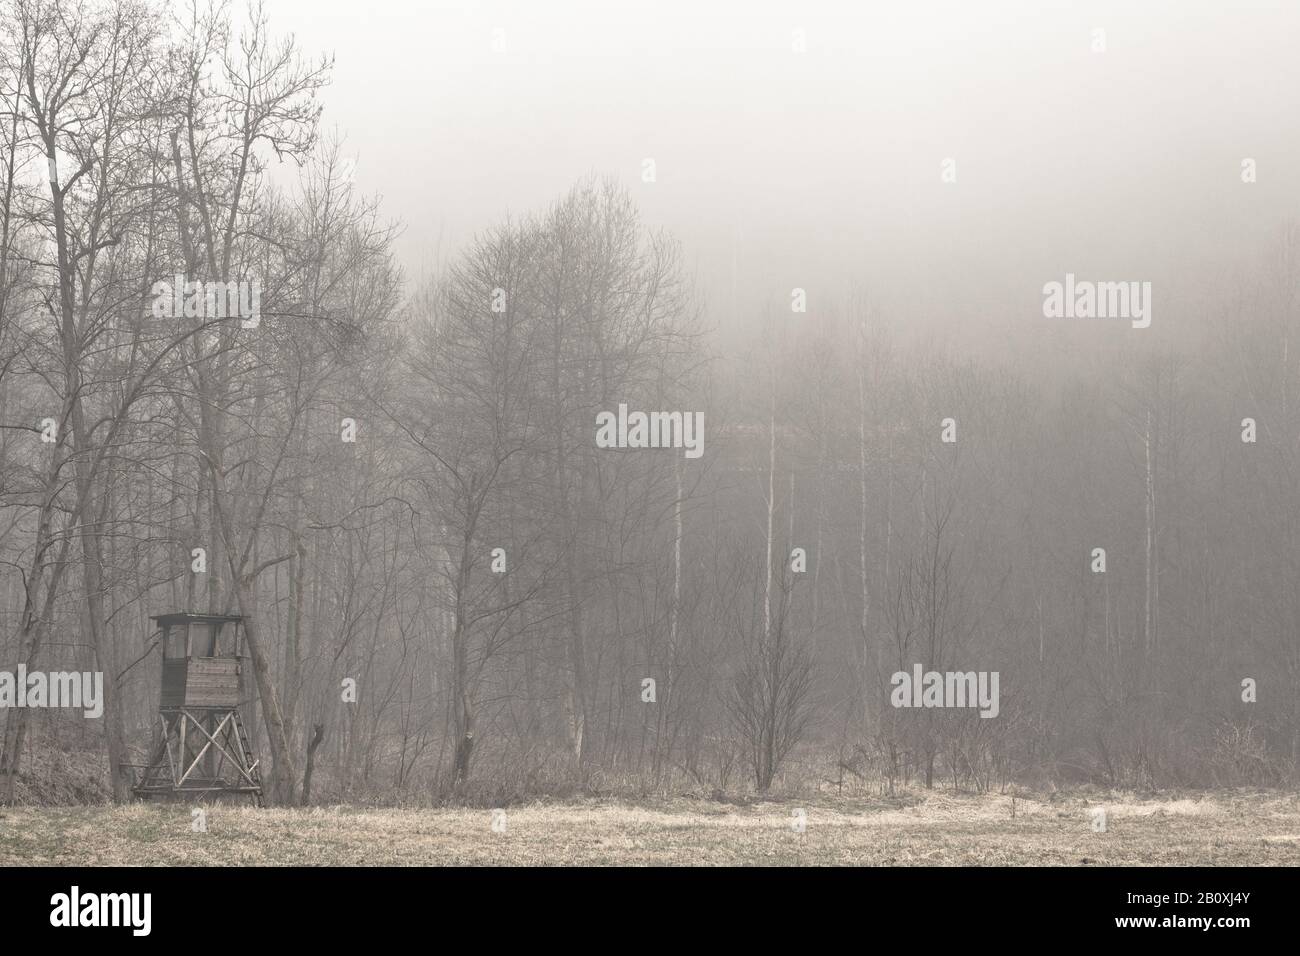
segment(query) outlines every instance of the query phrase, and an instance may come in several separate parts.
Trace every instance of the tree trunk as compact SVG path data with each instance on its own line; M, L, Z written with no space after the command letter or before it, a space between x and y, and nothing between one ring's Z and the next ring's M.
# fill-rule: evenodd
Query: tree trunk
M322 722L314 725L312 738L308 743L301 795L301 806L310 806L315 753L324 738L325 726Z

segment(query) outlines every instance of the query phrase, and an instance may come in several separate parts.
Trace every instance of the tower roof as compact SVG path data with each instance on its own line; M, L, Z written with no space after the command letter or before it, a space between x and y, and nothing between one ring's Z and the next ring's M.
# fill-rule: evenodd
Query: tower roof
M220 615L183 612L175 612L167 614L151 616L151 620L161 627L169 627L182 624L218 624L243 622L242 615Z

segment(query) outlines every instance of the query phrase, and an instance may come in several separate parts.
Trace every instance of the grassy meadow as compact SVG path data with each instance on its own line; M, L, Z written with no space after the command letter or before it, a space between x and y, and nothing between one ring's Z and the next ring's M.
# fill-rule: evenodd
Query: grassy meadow
M1109 794L1013 796L915 792L897 797L827 797L741 803L685 798L636 801L608 798L511 806L501 815L487 808L355 808L265 809L220 804L203 807L202 831L191 804L136 804L118 807L12 807L0 809L0 866L43 865L415 865L1062 865L1300 865L1300 793L1234 791L1170 795ZM1105 830L1098 829L1097 807L1105 811Z

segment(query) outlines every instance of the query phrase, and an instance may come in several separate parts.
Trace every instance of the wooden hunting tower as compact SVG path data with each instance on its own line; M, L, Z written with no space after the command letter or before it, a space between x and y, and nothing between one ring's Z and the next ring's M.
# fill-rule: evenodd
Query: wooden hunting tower
M258 764L238 711L243 697L243 620L242 616L174 613L151 617L160 630L163 653L160 702L161 740L132 790L138 797L234 794L250 794L258 806L264 805Z

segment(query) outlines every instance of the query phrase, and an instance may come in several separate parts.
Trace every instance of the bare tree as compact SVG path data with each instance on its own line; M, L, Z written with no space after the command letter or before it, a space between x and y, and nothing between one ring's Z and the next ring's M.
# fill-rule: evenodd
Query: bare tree
M756 613L747 621L740 622L737 631L740 659L729 697L729 708L733 727L744 747L757 790L766 793L789 754L806 734L813 715L813 664L807 648L800 644L791 620L791 600L794 587L791 576L787 572L777 581L775 609L771 620L764 614L760 624Z

